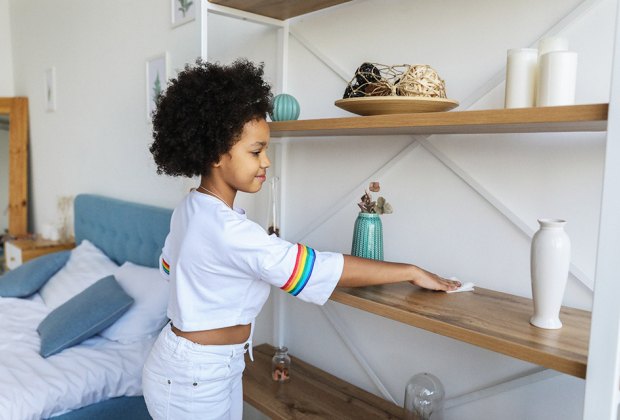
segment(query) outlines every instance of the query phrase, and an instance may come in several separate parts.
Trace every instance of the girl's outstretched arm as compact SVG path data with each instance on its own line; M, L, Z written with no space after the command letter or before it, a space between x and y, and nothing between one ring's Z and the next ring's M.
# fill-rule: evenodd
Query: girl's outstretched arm
M337 286L346 287L359 287L399 282L408 281L417 286L428 289L445 291L457 289L461 284L457 281L448 280L414 265L408 264L379 261L361 258L348 255L344 255L344 268Z

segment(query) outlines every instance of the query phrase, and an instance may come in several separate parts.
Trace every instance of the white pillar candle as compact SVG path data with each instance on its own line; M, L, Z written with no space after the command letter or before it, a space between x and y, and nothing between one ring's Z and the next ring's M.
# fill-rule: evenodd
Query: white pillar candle
M540 40L538 46L538 53L539 57L549 52L556 51L568 51L568 41L566 38L554 36L555 37L547 37Z
M575 93L578 57L577 53L572 51L553 51L540 56L537 101L537 106L549 106L572 105L575 103Z
M533 107L535 105L536 89L537 49L522 48L508 50L507 58L506 75L505 108Z

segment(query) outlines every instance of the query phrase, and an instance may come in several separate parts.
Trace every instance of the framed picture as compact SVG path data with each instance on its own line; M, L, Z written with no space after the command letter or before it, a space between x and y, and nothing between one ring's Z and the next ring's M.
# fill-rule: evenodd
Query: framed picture
M45 70L45 107L47 112L52 112L56 111L56 86L55 67L50 67Z
M189 22L195 19L196 15L196 3L201 0L171 0L171 11L172 27L176 27Z
M151 120L152 114L156 106L156 100L165 88L167 82L168 74L167 68L168 64L167 53L164 53L146 60L146 87L147 109L147 120Z

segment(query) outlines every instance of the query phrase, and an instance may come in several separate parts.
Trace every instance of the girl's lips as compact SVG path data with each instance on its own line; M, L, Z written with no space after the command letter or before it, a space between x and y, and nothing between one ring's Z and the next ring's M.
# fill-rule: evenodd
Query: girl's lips
M255 177L262 181L265 181L266 179L266 175L260 175Z

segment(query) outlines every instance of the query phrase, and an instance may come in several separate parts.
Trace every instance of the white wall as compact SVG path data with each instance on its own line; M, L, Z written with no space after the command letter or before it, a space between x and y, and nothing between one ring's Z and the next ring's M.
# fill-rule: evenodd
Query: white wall
M16 94L30 97L34 228L56 217L56 197L88 192L172 207L192 182L158 177L147 149L151 140L145 116L144 60L167 49L174 70L200 54L199 21L171 30L168 1L108 2L10 0ZM507 48L530 46L581 2L577 1L494 0L417 2L391 0L382 2L360 1L291 21L291 27L352 76L360 62L431 64L447 82L448 97L474 104L472 108L497 108L503 106L503 85L489 86L487 81L503 71ZM529 239L425 148L416 147L380 178L383 193L396 209L394 214L383 217L386 259L415 263L444 275L455 275L485 287L529 297ZM568 232L573 242L573 263L588 277L593 278L604 134L587 134L431 136L428 141L534 229L538 217L568 218ZM412 143L407 135L292 141L287 165L286 238L304 242L321 250L349 251L361 182ZM531 372L536 366L337 304L328 303L396 400L402 404L405 382L414 374L425 370L440 377L450 398ZM582 380L561 375L541 382L449 410L447 419L501 418L506 419L580 419L584 388ZM286 343L291 353L368 390L378 393L318 308L286 298ZM577 103L606 102L608 97L614 1L601 0L562 30L580 56ZM290 38L289 91L300 100L303 118L350 115L332 105L343 93L346 84L294 39ZM267 78L275 80L275 34L258 25L212 16L209 21L209 58L226 62L241 55L266 63ZM47 67L56 66L58 89L58 111L44 112L43 75ZM587 309L592 303L588 289L571 277L564 303ZM256 221L264 221L265 193L240 200ZM270 303L259 320L256 344L271 338L272 316ZM334 216L310 233L302 234L313 221L331 210ZM334 210L333 204L352 192L350 205Z
M57 220L56 204L59 196L71 196L85 192L171 207L182 197L185 186L183 181L156 175L155 166L147 149L152 139L146 116L145 60L165 51L169 52L169 66L173 75L188 62L192 62L200 55L199 20L172 29L170 21L170 2L166 0L119 1L105 2L66 0L44 3L20 0L11 2L12 35L14 44L15 92L30 98L32 198L35 231L45 222ZM44 71L53 65L56 70L57 96L57 112L46 112L44 98Z
M13 84L13 60L12 56L10 22L9 15L9 0L0 0L0 97L9 97L14 95ZM5 213L8 207L8 131L4 130L0 130L0 232L4 232L8 227L8 214Z
M0 97L14 96L13 77L13 60L11 38L11 25L9 13L9 0L0 0Z

